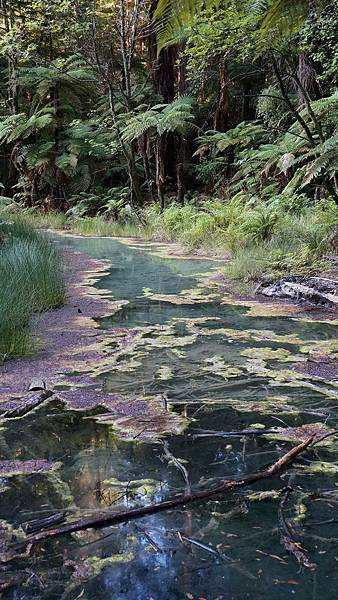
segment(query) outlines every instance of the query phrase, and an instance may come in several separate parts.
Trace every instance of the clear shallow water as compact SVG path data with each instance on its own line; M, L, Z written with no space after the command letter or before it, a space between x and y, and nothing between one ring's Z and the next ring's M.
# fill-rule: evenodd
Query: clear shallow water
M147 394L164 396L171 409L192 419L183 435L166 437L171 454L184 461L192 486L197 487L207 480L218 481L224 477L240 476L270 464L291 447L290 443L257 436L253 438L229 437L195 437L202 430L237 431L259 423L269 428L280 425L293 426L326 421L329 426L336 427L337 386L305 377L297 385L290 375L279 381L275 374L292 368L293 363L266 358L267 372L248 370L248 361L261 358L265 348L290 351L289 359L299 356L304 345L336 339L337 327L323 323L312 323L281 317L250 317L244 306L220 305L217 301L191 305L175 305L145 297L142 288L150 288L157 294L179 294L182 290L196 288L195 274L209 272L214 266L212 262L166 259L150 255L151 249L135 249L110 239L62 238L62 244L97 258L108 258L112 263L111 269L97 286L110 290L113 299L126 299L130 303L112 318L100 320L100 327L111 335L115 327L139 328L160 325L171 326L174 336L185 337L197 332L194 343L175 349L184 354L174 354L168 344L161 347L143 346L138 365L131 371L105 373L98 378L104 390L138 397ZM229 599L297 598L306 600L320 598L324 585L326 599L337 598L338 524L315 525L336 516L336 475L310 474L297 468L292 483L294 490L285 506L285 517L293 520L295 537L307 550L317 569L301 569L280 543L279 501L250 502L248 490L189 508L151 516L130 524L61 538L35 548L30 557L9 565L9 570L18 576L18 583L3 594L8 599L62 598L67 599L162 600L188 598ZM78 517L105 510L115 510L162 500L184 489L185 484L181 472L166 460L161 443L127 442L119 439L111 426L99 424L79 413L65 412L61 403L54 403L10 425L0 431L0 445L3 458L29 459L34 458L61 461L60 471L53 474L17 476L2 482L7 488L0 496L1 517L15 526L66 508L67 514ZM263 402L277 396L294 411L253 412L252 403ZM255 485L255 491L282 488L288 484L289 476ZM318 448L316 459L333 463L337 460L337 449ZM160 380L158 371L169 367L173 373L169 380ZM225 379L221 369L230 367L240 371ZM157 332L151 331L148 338L156 340ZM270 339L259 339L268 329ZM20 585L19 576L24 571L26 578ZM203 317L210 317L210 321L197 323ZM271 339L271 332L284 339ZM177 533L197 543L182 540ZM217 333L219 328L235 331ZM254 348L252 356L242 354Z

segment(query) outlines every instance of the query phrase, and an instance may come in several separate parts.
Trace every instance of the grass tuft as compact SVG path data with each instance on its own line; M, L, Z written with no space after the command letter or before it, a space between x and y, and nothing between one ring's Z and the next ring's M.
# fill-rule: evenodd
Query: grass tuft
M43 236L35 231L24 222L17 220L11 223L0 221L0 360L31 353L33 346L32 342L31 327L33 317L46 310L59 306L63 303L65 294L60 256L56 248Z

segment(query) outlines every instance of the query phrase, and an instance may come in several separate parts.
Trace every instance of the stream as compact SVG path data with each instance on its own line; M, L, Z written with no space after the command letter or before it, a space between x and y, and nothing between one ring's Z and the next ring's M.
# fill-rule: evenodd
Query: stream
M202 297L199 278L217 269L217 262L161 257L152 245L138 247L107 238L60 237L59 244L112 263L108 273L95 284L116 300L129 301L115 315L98 320L99 328L113 338L115 328L142 331L140 341L124 359L123 368L99 371L93 379L105 392L133 397L135 403L147 397L181 417L181 432L146 438L93 418L93 412L67 411L60 401L52 402L1 428L0 436L2 458L23 460L40 459L61 463L57 471L0 478L1 517L15 528L23 523L65 510L69 519L159 502L183 492L187 485L185 470L193 489L209 487L226 478L240 477L270 465L301 440L295 435L294 441L284 440L280 430L318 422L329 430L337 428L338 383L296 373L292 368L318 349L335 349L338 325L295 316L271 316L263 310L257 315L244 305L221 301L214 289ZM210 501L151 516L120 526L76 533L41 544L8 568L18 574L17 582L2 593L5 599L120 600L262 600L266 598L312 600L338 597L337 438L333 438L298 460L296 466L283 475ZM312 567L302 567L281 543L281 502L284 498L282 516L289 522L293 538L305 548ZM256 428L258 435L216 435ZM290 495L272 493L292 485ZM264 436L264 429L277 431Z

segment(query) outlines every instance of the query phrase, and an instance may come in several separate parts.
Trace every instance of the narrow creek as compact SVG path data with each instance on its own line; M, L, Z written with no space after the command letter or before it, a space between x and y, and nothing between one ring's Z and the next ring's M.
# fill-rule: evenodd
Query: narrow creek
M213 262L160 257L151 246L137 247L109 239L68 237L60 239L61 245L112 262L108 273L95 285L109 291L112 299L129 301L116 315L99 320L99 327L113 339L114 330L144 331L139 345L125 357L120 368L98 372L96 378L105 392L133 397L135 405L148 397L180 416L185 425L179 434L149 437L116 428L113 424L91 418L92 413L65 410L61 402L51 403L0 430L1 455L7 459L45 459L62 462L58 471L14 476L0 479L1 518L17 527L24 522L64 510L73 517L158 502L184 490L186 482L174 456L187 471L193 489L253 472L274 462L297 442L284 440L281 433L263 435L263 429L290 428L318 422L331 429L337 428L338 383L296 373L293 368L315 349L336 350L338 325L292 316L255 315L245 306L222 302L211 293L201 300L198 276L216 269ZM89 530L40 544L16 568L32 574L23 584L20 580L2 596L7 599L160 600L190 599L222 600L262 600L268 597L310 600L336 598L338 547L337 502L337 448L334 436L308 456L302 457L288 474L186 509L149 516L132 523L95 531ZM282 496L263 497L256 492L281 489L291 484L293 489L283 505L284 517L291 520L294 536L307 551L312 568L302 568L281 543L280 507ZM220 437L214 434L255 428L261 435Z

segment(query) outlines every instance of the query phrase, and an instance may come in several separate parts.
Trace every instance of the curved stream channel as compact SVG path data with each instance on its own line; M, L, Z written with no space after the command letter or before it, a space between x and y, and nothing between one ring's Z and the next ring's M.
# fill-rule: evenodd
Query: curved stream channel
M315 347L332 347L337 337L337 325L291 317L254 316L246 306L222 303L209 295L203 303L196 294L197 276L216 268L213 262L161 258L148 246L138 248L108 239L64 237L60 244L100 259L110 259L112 266L96 285L110 291L112 299L130 302L112 317L100 320L99 325L111 337L115 329L146 330L141 345L125 359L124 367L98 374L96 379L106 392L131 396L135 403L150 395L156 403L176 413L187 426L181 433L150 439L117 431L114 425L96 421L89 412L66 411L60 402L50 403L3 428L0 436L3 458L60 460L59 471L15 476L1 480L1 517L14 526L66 509L68 518L130 508L164 500L186 489L183 465L194 490L226 478L239 477L270 465L297 443L262 435L263 426L268 430L319 422L330 428L337 427L338 384L291 371ZM295 598L305 600L337 598L338 527L337 522L337 438L329 438L328 443L302 457L289 473L210 501L152 516L112 528L89 530L42 543L17 565L18 581L2 597L11 599L156 600L190 599L209 600L276 599ZM306 549L312 568L301 567L281 543L282 519L289 521L292 537ZM209 432L232 432L255 427L261 435L222 437ZM284 489L289 483L293 489L289 496L269 494L262 498L257 492ZM175 295L176 303L155 295ZM32 573L22 584L19 572ZM189 303L178 303L183 297L198 298ZM182 294L182 290L194 290L193 294Z

